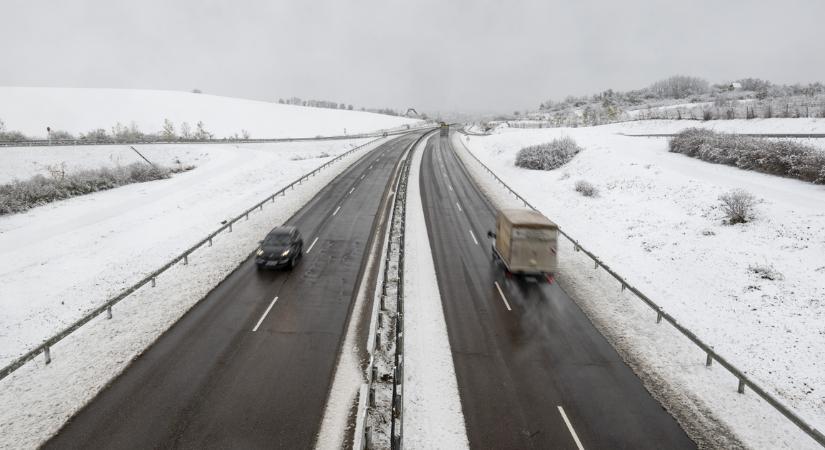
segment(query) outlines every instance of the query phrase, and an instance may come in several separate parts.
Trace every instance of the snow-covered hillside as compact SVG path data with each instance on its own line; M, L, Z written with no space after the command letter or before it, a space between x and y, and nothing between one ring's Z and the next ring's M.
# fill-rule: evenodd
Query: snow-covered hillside
M506 130L488 137L462 137L462 141L506 182L589 249L731 361L820 427L825 428L825 198L825 187L715 164L667 152L667 139L628 137L618 133L672 133L697 122L646 121L576 129ZM561 136L571 136L585 149L564 167L547 173L514 167L515 153L524 146L545 142ZM825 119L773 119L707 122L718 129L753 133L818 132L825 130ZM758 198L757 219L744 225L723 226L718 196L735 188L743 188ZM599 196L588 199L574 190L574 184L581 179L596 185ZM759 268L774 270L777 274L769 280ZM823 147L822 139L813 144Z
M162 130L164 119L169 119L179 128L184 121L194 128L197 122L202 121L206 129L217 138L232 136L246 130L253 138L310 137L361 133L396 127L417 122L417 120L364 112L302 107L204 94L172 91L115 89L16 87L0 87L0 120L4 121L7 129L21 132L27 136L45 138L47 126L54 130L63 130L76 135L100 128L108 130L118 122L126 126L134 122L143 133L156 133Z

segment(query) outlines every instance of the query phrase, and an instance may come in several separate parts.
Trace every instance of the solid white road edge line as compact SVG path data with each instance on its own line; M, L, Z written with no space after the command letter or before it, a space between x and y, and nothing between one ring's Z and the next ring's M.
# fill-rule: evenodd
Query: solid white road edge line
M453 187L450 185L448 185L449 190L452 191L453 191Z
M306 253L309 254L312 249L317 242L319 238L320 237L316 237L311 244L307 250Z
M498 282L494 282L494 283L497 288L500 295L508 311L511 311L511 308L500 286Z
M354 190L356 188L354 187L349 191L348 196L350 193L351 195Z
M456 204L458 208L459 211L462 212L463 212L463 210L458 202L456 202Z
M476 245L478 245L479 244L472 230L469 230L471 236Z
M584 449L564 410L561 405L557 406L557 407L561 415L575 442L577 446L578 450L584 450Z
M278 299L277 295L272 301L259 320L255 326L252 330L254 332L258 329L262 322L268 314Z
M332 216L335 216L339 211L341 208L341 206L338 206L334 212L333 211Z

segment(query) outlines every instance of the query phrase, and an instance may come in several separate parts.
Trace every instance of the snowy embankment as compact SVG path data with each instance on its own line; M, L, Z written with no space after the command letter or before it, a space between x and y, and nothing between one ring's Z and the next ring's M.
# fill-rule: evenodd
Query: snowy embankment
M233 216L329 159L319 154L336 155L348 150L357 142L339 141L294 144L220 145L200 147L189 154L197 156L198 169L166 180L133 185L63 201L0 220L0 240L3 316L3 364L101 302L219 227L222 220ZM34 448L44 441L160 335L250 255L263 235L272 227L282 223L346 167L380 143L380 139L351 154L250 215L248 221L239 221L231 233L218 234L212 247L204 247L190 256L188 265L178 264L159 277L155 288L144 287L114 307L113 318L98 317L52 348L53 363L45 366L40 356L0 382L0 448ZM146 154L151 158L170 150L185 156L188 146L145 146Z
M156 133L161 131L165 119L169 119L179 131L182 123L186 121L193 130L199 121L217 138L241 135L244 129L254 138L311 137L362 133L398 127L402 125L420 122L414 119L364 112L305 107L187 92L126 89L57 88L31 87L0 87L0 120L4 120L7 130L21 131L25 136L47 138L46 126L76 135L100 128L108 130L118 122L127 127L134 123L143 133Z
M403 415L404 421L403 447L416 449L430 449L434 448L455 449L469 448L449 341L424 215L419 183L423 152L428 140L423 140L412 156L407 193L407 208L405 233L404 322L405 343Z
M3 312L0 316L0 366L4 366L168 261L221 226L221 222L232 217L333 157L367 141L363 139L352 141L332 141L268 144L208 145L141 145L141 152L149 159L167 165L179 160L183 165L195 165L196 169L159 181L135 184L53 203L19 214L0 217L0 281ZM47 162L64 159L75 168L141 161L127 146L5 148L0 151L0 180L13 174L34 171Z
M462 141L503 180L624 277L730 361L820 429L825 429L825 268L825 187L712 164L667 152L667 140L621 136L616 133L669 133L698 123L651 121L572 129L510 130L488 137L461 137ZM568 265L560 280L665 405L682 409L681 421L701 420L702 410L708 410L748 445L758 448L810 446L813 442L753 394L737 395L735 379L722 368L705 369L701 352L667 326L655 326L655 315L637 299L619 291L617 283L592 269L592 263L567 247L560 253ZM563 168L547 172L518 169L513 164L517 150L525 146L545 142L561 136L572 136L585 150ZM711 122L721 130L753 133L818 132L825 130L825 120L800 119ZM759 198L756 221L742 225L724 226L717 196L736 188L745 189ZM585 198L573 189L578 180L587 180L600 190L596 198ZM768 266L781 275L766 280L754 268ZM713 422L692 425L706 432Z

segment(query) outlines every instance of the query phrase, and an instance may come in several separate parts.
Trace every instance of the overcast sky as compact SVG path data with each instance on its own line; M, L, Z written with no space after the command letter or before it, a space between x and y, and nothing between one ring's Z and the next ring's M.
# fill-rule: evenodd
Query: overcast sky
M2 0L0 7L0 86L110 87L186 90L198 88L207 93L267 100L293 96L331 100L369 107L414 108L430 111L508 111L537 107L544 99L592 93L602 90L639 88L673 74L698 75L716 83L750 75L779 82L807 82L825 79L825 37L821 29L825 11L824 0L743 1L737 0L685 0L671 2L650 0L424 1L368 0L264 1L147 0L133 1L92 0L56 1L34 0Z

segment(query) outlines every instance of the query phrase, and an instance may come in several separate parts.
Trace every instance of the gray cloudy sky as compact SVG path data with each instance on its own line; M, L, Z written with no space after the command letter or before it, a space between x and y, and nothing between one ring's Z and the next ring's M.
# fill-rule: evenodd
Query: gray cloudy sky
M714 83L750 75L778 82L807 82L825 79L825 41L821 29L825 8L824 0L784 0L780 1L706 0L655 1L651 0L435 1L358 0L268 1L142 0L138 1L76 0L71 2L36 0L2 0L0 7L0 85L141 88L187 90L198 88L208 93L268 100L291 96L325 99L370 107L411 107L431 111L505 111L537 107L542 100L605 90L638 88L675 73L699 75Z

